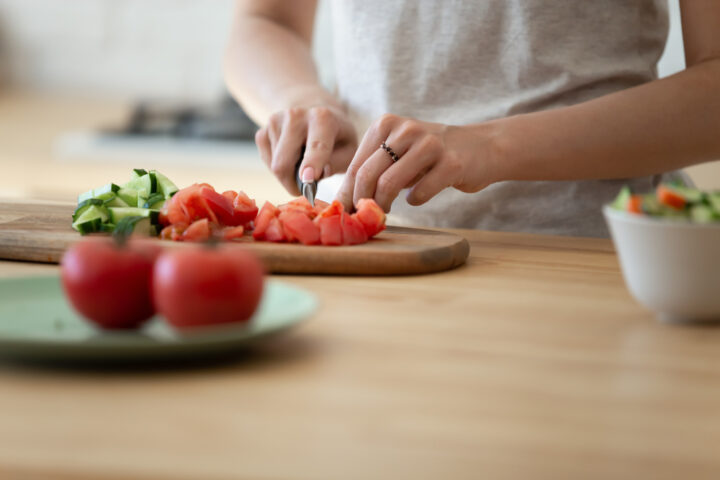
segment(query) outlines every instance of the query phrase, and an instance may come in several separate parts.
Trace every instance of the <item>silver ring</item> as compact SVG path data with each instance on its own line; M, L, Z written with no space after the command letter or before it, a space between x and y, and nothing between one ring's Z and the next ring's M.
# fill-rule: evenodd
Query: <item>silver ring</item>
M387 152L391 158L393 162L393 163L398 161L399 160L399 156L384 142L383 142L380 147L381 148Z

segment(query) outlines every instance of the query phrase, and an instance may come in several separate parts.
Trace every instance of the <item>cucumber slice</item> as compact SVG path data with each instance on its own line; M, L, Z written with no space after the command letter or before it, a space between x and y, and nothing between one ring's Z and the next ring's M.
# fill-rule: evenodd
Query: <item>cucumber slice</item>
M78 205L72 216L73 222L75 222L89 207L94 205L97 206L101 206L105 203L99 199L90 198L90 199L85 200Z
M154 173L152 172L133 179L126 183L123 188L137 191L138 195L146 198L157 191L157 179Z
M103 194L112 193L116 193L120 188L119 186L113 183L109 183L107 184L89 191L83 193L78 196L78 203L82 203L82 202L91 198L96 198Z
M119 197L118 197L116 193L106 193L100 195L95 198L101 200L102 200L104 205L108 207L125 207L130 206Z
M672 189L678 193L683 196L688 203L693 204L702 202L705 195L702 191L693 188L682 186L673 186Z
M720 219L720 215L716 214L711 207L704 205L694 205L690 210L690 214L691 218L694 222L701 223L710 223Z
M166 199L171 197L179 190L177 186L164 175L152 169L151 173L154 173L156 177L158 188L159 193L163 194Z
M150 196L141 207L143 208L160 209L155 207L153 206L158 204L161 206L164 204L165 198L162 193L158 192Z
M709 193L707 196L708 202L716 214L720 215L720 192L712 192L714 193Z
M615 209L624 211L627 210L627 205L630 199L631 195L631 191L628 185L623 186L618 195L611 205Z
M138 202L138 192L135 190L127 188L121 188L117 193L118 198L119 198L128 206L137 206Z
M108 218L109 222L118 225L121 220L128 217L135 217L148 218L153 225L159 223L159 211L142 208L132 207L113 207L108 209Z
M107 208L101 205L90 204L80 207L85 209L77 215L73 222L72 227L83 234L100 231L101 225L107 221L109 216Z
M152 224L150 217L132 216L122 218L119 223L115 226L113 235L125 237L131 234L137 234L147 236L157 236L158 230L156 226Z
M147 170L138 168L134 169L133 168L132 177L133 178L138 178L147 174L148 173Z

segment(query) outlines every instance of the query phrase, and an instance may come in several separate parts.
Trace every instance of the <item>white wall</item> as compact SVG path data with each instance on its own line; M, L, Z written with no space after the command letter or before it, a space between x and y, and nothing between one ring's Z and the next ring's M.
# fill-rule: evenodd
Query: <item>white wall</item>
M0 0L0 45L9 68L9 81L32 88L78 92L127 98L137 97L201 99L215 98L224 91L221 66L222 57L231 21L234 0ZM331 56L330 42L320 40L316 49L322 57L323 75L327 77ZM319 35L329 37L326 8L322 6Z

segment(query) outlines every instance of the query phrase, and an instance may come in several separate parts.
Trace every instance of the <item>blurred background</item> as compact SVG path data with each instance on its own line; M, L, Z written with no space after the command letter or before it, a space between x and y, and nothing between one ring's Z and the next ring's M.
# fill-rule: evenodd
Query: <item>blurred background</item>
M233 0L196 1L190 0L72 0L0 0L0 165L0 196L73 201L79 192L110 181L125 182L132 167L156 168L181 185L203 180L221 189L242 189L254 197L279 202L289 198L261 164L252 140L255 127L229 97L223 84L221 63L232 15ZM333 87L332 42L327 1L321 0L317 18L314 51L324 84ZM661 77L685 68L677 0L670 0L671 32L666 51L658 66ZM703 188L720 188L720 166L717 162L688 169L696 182Z

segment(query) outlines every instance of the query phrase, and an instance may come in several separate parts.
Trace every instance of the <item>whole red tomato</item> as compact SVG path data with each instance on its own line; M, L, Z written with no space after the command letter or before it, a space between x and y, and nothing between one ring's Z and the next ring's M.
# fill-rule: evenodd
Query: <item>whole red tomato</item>
M261 263L252 253L240 248L185 248L163 253L156 261L153 278L153 291L155 304L158 312L163 315L169 323L179 328L238 322L246 322L257 309L263 290L263 268Z
M70 247L65 253L61 262L61 279L64 290L72 305L78 312L101 327L109 329L124 329L135 328L151 317L154 313L151 291L153 264L160 252L160 247L138 240L130 240L125 246L118 246L114 241L107 239L86 239Z

